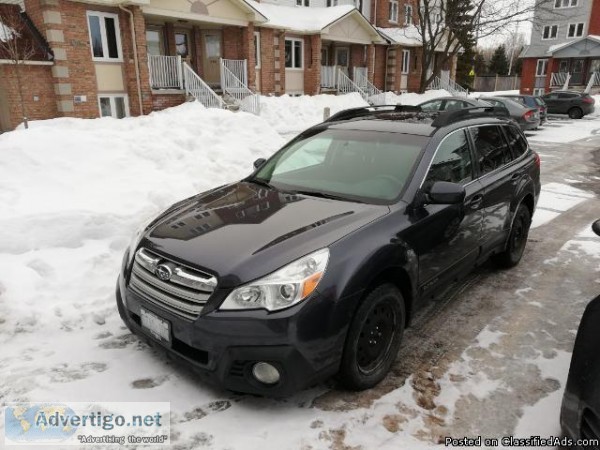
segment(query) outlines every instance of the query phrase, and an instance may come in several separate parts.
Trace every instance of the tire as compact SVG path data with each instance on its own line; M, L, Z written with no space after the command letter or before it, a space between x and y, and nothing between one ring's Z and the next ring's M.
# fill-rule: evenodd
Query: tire
M568 114L569 118L574 119L581 119L583 116L583 111L578 107L574 107L570 109L569 108Z
M338 378L342 386L351 390L362 390L371 388L378 384L386 376L395 360L402 340L406 320L404 299L400 291L393 284L383 284L368 293L358 308L351 322L346 340Z
M506 245L505 250L492 256L491 259L498 267L505 268L510 268L515 266L520 262L526 246L528 234L531 224L531 215L527 206L521 203L517 209Z

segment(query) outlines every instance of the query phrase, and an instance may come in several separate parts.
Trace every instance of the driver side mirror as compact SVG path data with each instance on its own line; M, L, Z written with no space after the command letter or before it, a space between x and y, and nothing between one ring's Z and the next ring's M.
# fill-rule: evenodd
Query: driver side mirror
M253 164L253 165L255 169L259 169L261 167L265 164L266 160L265 158L260 158L256 160L255 160Z
M427 193L428 202L434 204L459 204L464 202L466 194L464 186L456 183L441 181L436 181L431 187Z

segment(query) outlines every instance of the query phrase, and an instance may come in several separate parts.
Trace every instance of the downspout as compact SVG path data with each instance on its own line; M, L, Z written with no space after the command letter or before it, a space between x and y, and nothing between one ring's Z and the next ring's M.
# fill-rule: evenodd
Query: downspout
M130 24L132 44L133 48L134 62L136 77L136 81L139 107L140 115L144 115L143 107L141 86L140 73L139 63L137 49L136 35L134 23L134 17L133 12L124 7L122 4L119 4L119 8L128 14L130 18Z

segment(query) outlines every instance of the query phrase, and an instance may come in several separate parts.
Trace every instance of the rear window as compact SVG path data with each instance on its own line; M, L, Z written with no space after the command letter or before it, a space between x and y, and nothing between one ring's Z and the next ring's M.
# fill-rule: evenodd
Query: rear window
M546 105L544 101L541 97L534 97L535 102L540 106L544 106Z
M415 165L429 139L423 136L385 132L326 129L289 144L272 157L254 177L272 184L280 189L294 191L308 191L339 196L344 198L374 203L386 203L399 197L410 179Z

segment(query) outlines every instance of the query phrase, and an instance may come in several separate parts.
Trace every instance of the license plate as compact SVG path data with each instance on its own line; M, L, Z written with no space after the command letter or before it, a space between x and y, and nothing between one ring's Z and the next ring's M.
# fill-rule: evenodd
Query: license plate
M144 309L141 309L141 323L142 327L150 332L153 336L162 341L169 343L171 334L170 331L170 323L154 314Z

